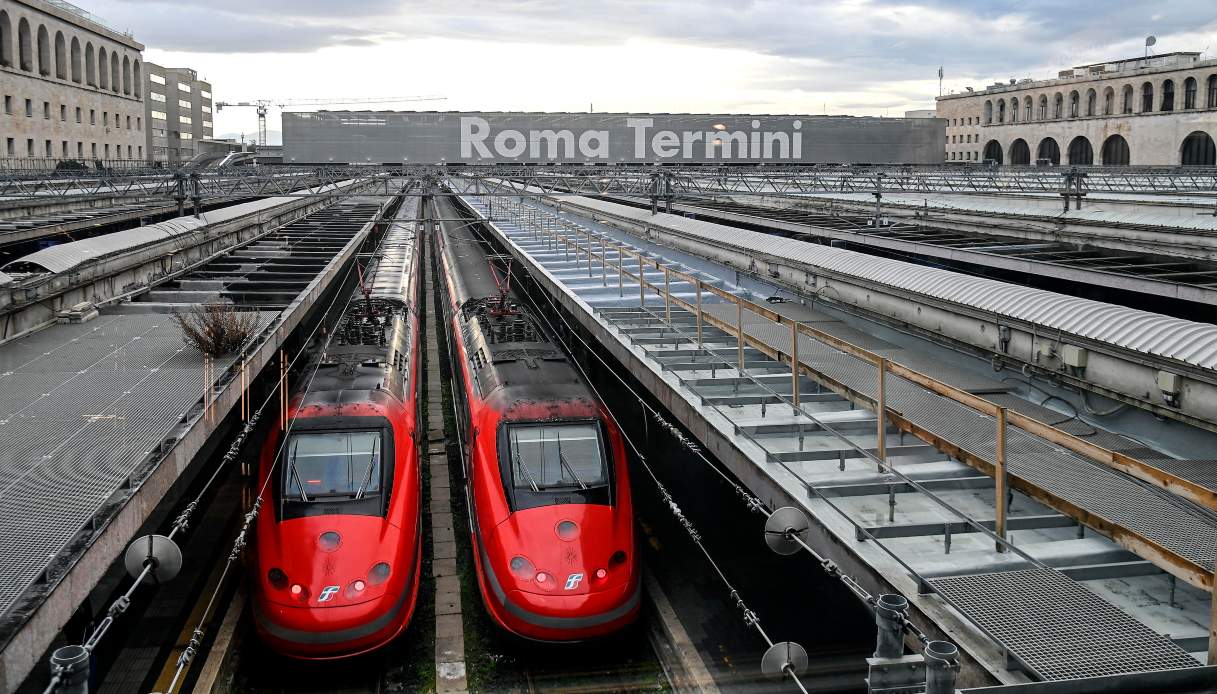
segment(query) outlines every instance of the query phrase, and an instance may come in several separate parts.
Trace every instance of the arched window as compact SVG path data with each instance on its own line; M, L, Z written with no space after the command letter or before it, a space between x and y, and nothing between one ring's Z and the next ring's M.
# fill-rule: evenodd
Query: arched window
M1153 111L1154 93L1153 85L1149 82L1145 82L1142 86L1142 101L1141 112L1146 113Z
M1212 75L1207 78L1206 89L1207 94L1206 101L1206 108L1217 108L1217 75Z
M1088 139L1083 136L1078 136L1073 139L1070 144L1068 150L1068 163L1072 165L1083 165L1088 166L1093 164L1093 149Z
M1048 120L1048 101L1046 95L1041 95L1039 102L1039 114L1038 116L1039 120Z
M55 71L57 79L68 79L68 72L67 49L65 38L62 32L57 31L55 37L54 45L55 53Z
M51 49L50 38L45 26L40 25L37 32L38 71L40 75L49 77L52 73Z
M134 96L138 98L141 97L142 93L141 68L138 59L133 61L133 82Z
M1196 108L1197 89L1198 85L1196 79L1192 77L1188 77L1184 83L1184 99L1183 108L1188 110Z
M1062 118L1064 114L1063 111L1064 99L1062 94L1058 92L1055 94L1053 108L1053 118L1057 119Z
M991 101L986 101L984 105L984 121L986 125L992 124L993 120L993 105Z
M1037 149L1037 162L1045 162L1051 165L1055 166L1060 164L1060 151L1059 146L1055 140L1049 137L1042 140Z
M1010 150L1010 155L1009 159L1011 165L1030 165L1030 152L1029 147L1026 141L1020 138L1015 140L1011 145Z
M1114 112L1114 89L1109 86L1104 90L1104 102L1103 115L1112 115Z
M1010 121L1015 124L1019 119L1019 99L1016 97L1010 100L1009 113L1010 111Z
M1096 116L1097 100L1097 92L1093 89L1089 89L1087 95L1086 116Z
M98 81L97 85L102 89L109 89L109 79L108 60L107 53L103 46L98 48Z
M1217 149L1212 138L1206 133L1202 131L1191 132L1184 140L1181 149L1181 164L1187 166L1208 166L1217 165Z
M96 86L97 82L95 63L96 63L95 54L91 42L86 42L85 51L85 70L86 84Z
M131 65L129 57L124 56L122 63L122 93L126 95L131 95Z
M20 69L26 71L33 71L33 46L30 26L27 19L23 18L19 21L18 28L18 57L20 65Z
M1029 122L1033 120L1033 102L1031 96L1026 96L1024 102L1025 120Z
M998 123L1004 123L1006 114L1006 102L1003 100L998 100L998 109L997 119Z
M81 83L82 79L81 50L80 44L77 38L73 37L70 45L71 63L71 80L76 83Z
M1103 144L1101 152L1101 163L1105 166L1127 166L1130 162L1130 151L1127 141L1119 134L1108 137Z
M1133 108L1134 90L1131 85L1127 85L1123 88L1122 101L1122 108L1121 112L1124 114L1133 114Z
M0 65L5 66L12 66L13 57L11 23L7 12L0 11Z
M983 159L987 161L991 160L999 165L1003 163L1003 155L1001 145L995 140L991 140L986 143L983 155Z
M1162 94L1161 111L1174 111L1174 85L1173 80L1168 79L1164 81L1162 88Z
M121 80L120 65L116 52L111 52L110 56L111 86L111 90L117 94L121 88L120 78Z
M1071 92L1069 99L1069 117L1074 118L1078 117L1080 114L1080 97L1078 92L1075 90Z

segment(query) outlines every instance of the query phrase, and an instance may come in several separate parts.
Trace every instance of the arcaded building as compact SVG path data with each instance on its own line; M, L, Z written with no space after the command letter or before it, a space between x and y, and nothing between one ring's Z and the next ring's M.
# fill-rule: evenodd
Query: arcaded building
M1199 60L1200 53L1181 52L1081 66L1060 72L1056 79L1000 82L985 89L937 97L937 115L946 120L946 162L993 162L1018 165L1214 165L1217 161L1213 138L1217 138L1217 60Z
M107 27L101 19L62 0L0 0L0 95L3 99L3 110L0 114L0 136L5 148L0 155L30 165L51 165L60 160L136 160L145 158L144 110L142 96L142 45L130 36Z

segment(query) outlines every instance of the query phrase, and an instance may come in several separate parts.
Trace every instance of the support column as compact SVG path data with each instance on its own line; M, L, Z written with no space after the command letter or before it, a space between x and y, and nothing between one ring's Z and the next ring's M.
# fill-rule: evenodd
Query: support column
M996 491L996 510L995 531L998 538L996 542L996 550L1001 553L1006 552L1008 482L1006 470L1006 456L1005 451L1007 424L1007 411L1005 407L998 407L996 415L995 487Z

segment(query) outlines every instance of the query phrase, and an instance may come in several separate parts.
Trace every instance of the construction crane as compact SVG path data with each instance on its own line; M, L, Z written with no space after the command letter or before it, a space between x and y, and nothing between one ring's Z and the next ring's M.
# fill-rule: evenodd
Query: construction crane
M226 107L255 107L258 120L258 136L257 143L259 147L266 147L267 131L266 117L269 107L273 106L279 108L290 106L347 104L363 104L438 101L447 100L442 96L429 95L423 96L352 98L328 98L283 100L277 101L264 99L258 100L231 102L217 102L215 106L217 111L221 110Z

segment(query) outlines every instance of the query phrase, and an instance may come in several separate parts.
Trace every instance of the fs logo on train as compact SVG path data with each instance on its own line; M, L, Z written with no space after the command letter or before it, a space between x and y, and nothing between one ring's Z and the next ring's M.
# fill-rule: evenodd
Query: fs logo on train
M565 590L569 591L577 589L584 576L584 573L575 573L569 575L565 585Z

